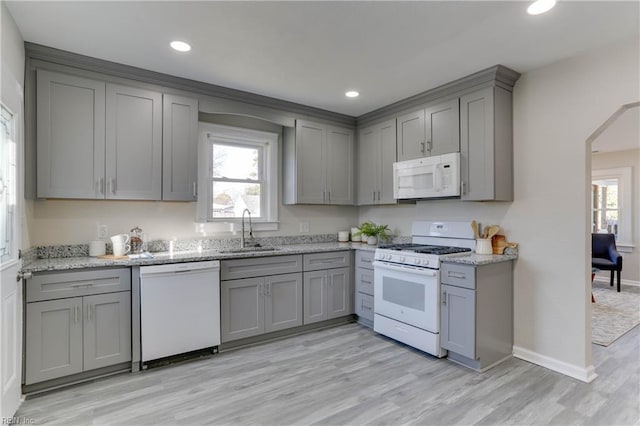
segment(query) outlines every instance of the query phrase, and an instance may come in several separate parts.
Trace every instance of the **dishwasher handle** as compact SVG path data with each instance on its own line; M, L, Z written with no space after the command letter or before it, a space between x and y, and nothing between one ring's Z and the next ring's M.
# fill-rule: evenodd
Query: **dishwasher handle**
M217 271L220 269L220 261L217 260L213 261L192 262L145 266L140 267L140 277L142 278L147 276L163 274L183 273L194 272L205 272L206 270Z

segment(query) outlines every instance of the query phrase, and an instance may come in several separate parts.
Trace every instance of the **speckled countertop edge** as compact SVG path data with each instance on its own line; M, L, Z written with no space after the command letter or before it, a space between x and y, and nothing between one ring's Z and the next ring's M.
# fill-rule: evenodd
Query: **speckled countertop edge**
M244 252L238 253L222 253L218 250L207 250L177 251L172 254L168 252L154 253L154 259L125 259L119 260L99 259L85 256L42 259L37 259L23 266L23 272L32 272L55 271L91 268L114 267L126 267L191 262L213 260L223 260L243 258L303 254L326 252L355 249L359 250L374 251L377 246L358 243L327 242L323 243L295 244L278 246L277 250L271 251ZM441 262L478 265L503 262L517 259L517 253L510 252L504 255L481 255L473 253L443 258Z
M233 253L223 253L218 250L201 250L167 252L153 253L154 259L124 259L120 260L100 259L86 256L37 259L23 266L23 272L31 272L54 271L90 268L113 267L125 267L189 262L213 260L222 260L242 258L288 255L326 252L357 249L361 250L374 251L377 246L358 243L327 242L321 243L296 244L279 246L273 251L264 251Z

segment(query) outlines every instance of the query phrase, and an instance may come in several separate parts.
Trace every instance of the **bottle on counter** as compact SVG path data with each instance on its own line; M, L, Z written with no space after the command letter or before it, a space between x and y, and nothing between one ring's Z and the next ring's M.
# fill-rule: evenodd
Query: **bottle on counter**
M130 253L134 254L139 254L145 251L145 247L144 234L142 230L139 226L137 226L130 230L130 241L129 243L131 247Z

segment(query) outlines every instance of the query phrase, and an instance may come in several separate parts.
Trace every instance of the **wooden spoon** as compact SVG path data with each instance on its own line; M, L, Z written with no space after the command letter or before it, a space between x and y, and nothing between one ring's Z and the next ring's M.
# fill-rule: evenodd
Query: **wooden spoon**
M471 226L473 230L475 238L478 239L479 239L479 231L477 222L474 219L471 223Z
M487 234L486 238L489 239L490 239L500 231L500 227L496 225L490 225L487 230Z

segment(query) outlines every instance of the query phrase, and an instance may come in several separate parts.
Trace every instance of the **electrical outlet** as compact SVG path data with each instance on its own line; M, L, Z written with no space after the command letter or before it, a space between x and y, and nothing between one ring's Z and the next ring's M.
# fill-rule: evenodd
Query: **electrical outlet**
M99 239L105 239L107 238L109 233L108 230L108 226L106 225L98 225L97 228L97 235Z
M299 226L300 233L308 233L310 232L310 228L309 223L305 222L301 222Z

